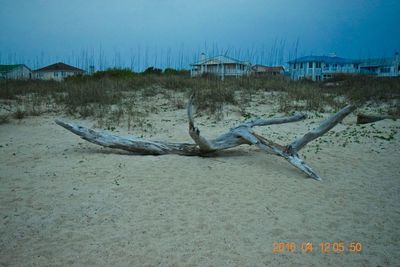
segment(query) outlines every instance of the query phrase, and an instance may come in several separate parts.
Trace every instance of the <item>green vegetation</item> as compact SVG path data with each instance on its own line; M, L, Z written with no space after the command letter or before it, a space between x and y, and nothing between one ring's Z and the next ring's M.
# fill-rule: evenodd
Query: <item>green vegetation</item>
M147 68L143 73L145 75L161 75L162 73L162 69L151 67Z
M121 118L125 116L129 117L129 122L133 125L144 117L146 112L131 107L140 101L145 103L147 98L157 97L169 100L171 109L181 109L185 107L186 100L190 94L196 94L195 103L199 111L221 118L223 106L229 104L237 106L240 113L245 117L252 115L246 109L251 101L267 101L259 96L266 92L272 92L278 102L278 111L290 113L296 110L302 110L322 112L326 110L333 111L337 110L349 102L362 105L368 102L381 101L389 103L389 110L392 115L399 115L400 78L386 78L362 76L339 76L334 80L318 83L307 81L292 81L284 77L244 77L234 78L226 77L224 81L209 75L205 77L191 78L187 71L167 69L163 72L159 69L151 67L142 73L135 73L128 69L112 69L105 71L100 71L91 76L71 77L62 82L33 80L25 81L0 80L0 104L13 112L13 118L22 118L28 116L37 115L47 112L65 112L70 115L82 117L94 117L102 122L111 121L119 122ZM2 123L8 122L8 116L1 119Z

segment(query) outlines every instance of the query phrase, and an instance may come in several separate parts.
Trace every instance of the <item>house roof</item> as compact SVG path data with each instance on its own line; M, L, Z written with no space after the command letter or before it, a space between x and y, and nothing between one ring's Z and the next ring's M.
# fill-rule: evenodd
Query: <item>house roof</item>
M195 65L207 65L226 64L237 64L250 65L250 63L249 62L241 61L225 56L221 55L217 56L204 59L190 65L194 66Z
M315 62L324 62L330 64L345 64L360 63L360 60L348 59L335 56L305 56L290 61L287 63L296 63Z
M5 73L11 71L16 68L21 67L19 66L24 66L30 70L26 65L22 64L12 64L8 65L0 65L0 72Z
M35 72L39 72L56 71L71 71L86 72L83 70L61 62L59 62L54 64L35 70Z

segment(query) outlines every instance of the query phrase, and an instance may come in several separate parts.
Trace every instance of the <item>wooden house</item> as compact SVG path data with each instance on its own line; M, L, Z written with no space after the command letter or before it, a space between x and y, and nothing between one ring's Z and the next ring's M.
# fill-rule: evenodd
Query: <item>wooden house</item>
M249 75L251 71L251 64L248 62L241 61L225 56L220 55L215 57L207 58L202 54L199 61L195 63L191 64L191 77L199 76L203 75L208 74L219 76L223 79L226 76L236 76L236 77L245 75Z
M60 62L35 70L34 73L34 77L37 79L62 81L64 78L77 75L82 75L86 72L83 70L61 62Z
M388 76L392 77L400 75L399 62L399 56L397 52L394 57L384 58L362 59L348 59L335 56L306 56L289 61L289 73L291 78L295 80L304 79L309 79L315 81L319 81L331 78L337 74L362 74L380 76Z
M290 77L295 80L304 79L309 79L315 81L319 81L327 79L332 78L335 74L344 73L352 74L359 73L360 68L360 61L358 60L347 59L335 56L306 56L290 61L289 62L289 69Z
M400 76L400 69L399 54L397 53L393 56L395 57L380 58L376 58L363 60L360 64L360 73L362 74L366 74L379 76L384 77L389 77Z
M281 66L268 66L262 65L256 64L258 65L254 65L250 68L252 69L252 74L256 76L270 76L283 75L284 73L284 68Z
M32 76L32 72L30 68L23 64L15 64L11 65L0 65L0 79L30 79Z

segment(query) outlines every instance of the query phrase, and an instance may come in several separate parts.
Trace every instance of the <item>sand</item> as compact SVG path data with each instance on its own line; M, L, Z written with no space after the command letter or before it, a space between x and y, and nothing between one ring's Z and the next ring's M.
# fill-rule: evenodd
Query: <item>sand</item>
M400 162L399 139L400 121L386 120L363 126L356 126L354 114L319 140L309 144L302 153L308 163L324 178L322 183L306 177L281 158L265 154L254 147L244 146L219 153L218 157L150 156L135 156L121 151L102 148L85 141L53 123L56 116L46 115L0 125L0 265L5 266L397 266L400 262ZM117 127L114 132L124 135L131 134L164 140L189 141L185 110L159 112L147 118L153 126L145 132L135 128L129 132L126 126ZM256 129L260 133L278 142L285 143L316 125L321 118L314 117L302 122ZM242 119L239 114L229 113L221 123L204 116L198 119L203 135L215 136ZM362 252L323 253L319 250L319 243L324 242L361 242ZM273 253L273 242L313 242L314 250L311 254L300 251L279 253ZM90 127L95 125L95 121L66 118ZM272 115L260 105L252 111L259 115ZM389 137L392 132L393 138L389 140L381 139Z

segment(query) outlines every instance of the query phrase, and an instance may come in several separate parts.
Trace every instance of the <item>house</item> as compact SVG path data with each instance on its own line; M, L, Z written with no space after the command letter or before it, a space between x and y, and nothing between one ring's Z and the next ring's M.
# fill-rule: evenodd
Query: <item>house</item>
M360 64L361 62L359 60L347 59L339 57L334 55L330 56L307 56L296 59L288 62L289 64L289 73L291 78L295 80L304 79L310 79L314 81L318 81L327 79L332 77L336 74L343 73L359 73Z
M35 70L34 73L34 77L37 79L62 81L64 78L77 75L82 75L86 72L84 70L71 66L61 62L60 62Z
M289 61L289 74L291 78L295 80L304 79L309 79L315 81L319 81L331 78L337 74L364 74L380 76L399 76L399 56L397 52L393 57L387 58L365 59L349 59L338 57L334 55L330 56L307 56Z
M234 76L236 77L245 75L249 75L251 71L251 64L248 62L240 61L226 56L222 56L222 55L209 58L206 58L204 53L202 53L198 62L191 64L191 77L202 76L200 75L209 74L219 76L223 79L226 76Z
M23 64L16 64L12 65L0 65L0 79L30 79L32 76L32 72L30 68Z
M271 75L274 76L279 75L283 75L284 73L284 68L281 66L273 66L273 67L261 65L257 64L258 65L254 65L250 68L252 69L252 73L257 76Z
M363 60L360 65L360 73L363 74L375 75L383 77L389 77L400 76L400 72L399 55L398 53L395 53L394 57L371 59L369 59Z

